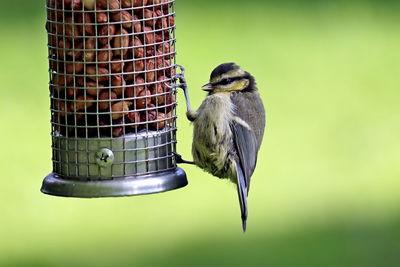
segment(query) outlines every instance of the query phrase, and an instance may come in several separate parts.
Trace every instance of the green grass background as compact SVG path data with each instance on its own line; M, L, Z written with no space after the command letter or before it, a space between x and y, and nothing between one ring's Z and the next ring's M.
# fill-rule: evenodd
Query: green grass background
M233 1L221 2L188 0L177 2L178 62L186 67L193 107L199 106L205 95L199 87L208 81L210 71L221 62L235 61L255 76L268 112L268 125L249 197L250 213L247 234L241 234L239 210L234 187L209 175L194 167L184 166L191 184L184 189L157 195L111 199L82 200L50 197L39 192L42 180L51 170L50 130L44 1L1 0L0 19L0 128L0 266L400 266L400 7L395 1ZM179 152L190 159L192 128L184 117L185 106L182 93L179 97Z

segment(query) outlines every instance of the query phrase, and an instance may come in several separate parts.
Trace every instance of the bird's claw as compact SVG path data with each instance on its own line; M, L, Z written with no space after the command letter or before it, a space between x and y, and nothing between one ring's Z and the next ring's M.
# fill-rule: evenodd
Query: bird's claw
M177 73L174 77L173 75L173 80L175 81L180 80L181 82L186 84L186 80L184 76L184 74L180 73L178 75Z
M182 74L184 74L185 70L185 69L182 65L176 64L175 66L179 68L180 69Z
M176 82L177 81L179 80L179 83L174 83L172 86L172 88L181 88L185 90L186 90L187 86L187 85L184 73L185 72L185 68L184 67L180 65L176 65L176 67L180 69L180 73L176 73L172 78L172 80Z

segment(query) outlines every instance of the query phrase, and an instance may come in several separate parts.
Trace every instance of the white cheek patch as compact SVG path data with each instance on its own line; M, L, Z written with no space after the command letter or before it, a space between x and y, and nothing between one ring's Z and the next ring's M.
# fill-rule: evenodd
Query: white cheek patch
M226 88L230 89L232 91L239 91L245 89L249 84L249 80L245 79L237 81L236 81L230 84L228 84Z
M244 79L236 82L238 83L235 86L236 89L238 90L242 90L246 88L249 84L250 83L248 79Z

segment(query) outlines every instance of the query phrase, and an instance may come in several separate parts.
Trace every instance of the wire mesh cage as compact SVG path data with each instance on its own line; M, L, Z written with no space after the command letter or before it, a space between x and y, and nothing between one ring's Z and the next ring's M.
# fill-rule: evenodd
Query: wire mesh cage
M175 160L176 142L176 82L174 78L176 73L175 24L174 0L47 0L47 24L49 60L53 162L53 172L43 181L42 192L53 195L79 197L96 197L133 195L160 192L182 187L187 184L186 175L182 169L178 168Z

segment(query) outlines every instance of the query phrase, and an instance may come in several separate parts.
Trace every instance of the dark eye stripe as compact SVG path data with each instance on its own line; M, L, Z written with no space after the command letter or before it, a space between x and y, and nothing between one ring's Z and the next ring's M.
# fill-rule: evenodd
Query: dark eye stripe
M230 79L224 79L220 81L219 84L220 85L226 85L232 82L232 80Z
M225 78L218 82L213 85L227 85L235 81L243 79L243 77L234 77L232 78Z

